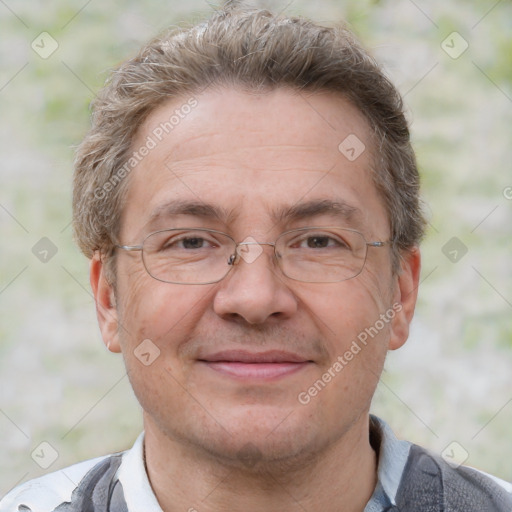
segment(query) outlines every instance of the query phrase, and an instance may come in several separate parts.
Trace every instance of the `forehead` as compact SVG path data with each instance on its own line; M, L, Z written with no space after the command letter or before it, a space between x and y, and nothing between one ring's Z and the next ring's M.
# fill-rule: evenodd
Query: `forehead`
M171 100L155 109L140 128L132 146L133 152L144 146L152 148L138 162L129 176L127 199L122 217L122 234L127 237L134 237L154 226L155 216L169 215L169 220L181 220L194 216L201 204L215 217L212 207L222 214L217 220L224 223L233 222L255 223L256 220L274 225L287 221L286 212L293 209L319 216L317 204L332 204L337 213L347 213L362 226L372 224L385 229L387 225L383 204L370 177L370 133L367 122L359 111L339 95L327 92L314 94L281 89L259 94L232 89L219 89ZM195 212L186 208L177 211L175 205L194 203Z

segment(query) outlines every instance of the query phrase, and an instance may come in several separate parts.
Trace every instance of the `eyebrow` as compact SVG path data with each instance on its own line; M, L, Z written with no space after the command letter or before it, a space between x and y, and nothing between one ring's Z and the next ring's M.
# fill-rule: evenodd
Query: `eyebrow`
M317 199L295 204L291 206L282 206L271 211L272 220L276 223L283 223L303 220L322 215L327 215L359 226L362 222L362 213L360 209L350 205L341 199ZM234 219L235 215L232 209L228 209L201 201L179 200L172 200L156 207L150 215L145 227L149 227L162 219L166 219L181 215L186 215L206 219L216 219L227 224Z
M149 228L154 225L159 221L163 219L167 219L181 215L186 215L206 219L210 219L214 218L218 220L227 219L231 217L231 213L227 209L211 204L200 201L182 200L170 200L156 207L151 213L144 227Z
M301 220L322 215L327 215L341 219L347 222L353 221L359 224L362 220L362 213L360 209L350 205L343 200L339 199L319 199L296 204L290 207L282 207L272 214L276 222L287 222Z

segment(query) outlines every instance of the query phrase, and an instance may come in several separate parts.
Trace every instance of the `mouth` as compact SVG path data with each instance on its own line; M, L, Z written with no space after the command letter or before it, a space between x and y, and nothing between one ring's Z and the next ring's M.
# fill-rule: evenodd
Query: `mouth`
M257 353L238 350L232 350L214 353L198 359L198 362L205 365L212 370L229 377L241 380L261 380L266 381L278 379L295 373L308 367L313 361L307 359L297 354L276 350Z

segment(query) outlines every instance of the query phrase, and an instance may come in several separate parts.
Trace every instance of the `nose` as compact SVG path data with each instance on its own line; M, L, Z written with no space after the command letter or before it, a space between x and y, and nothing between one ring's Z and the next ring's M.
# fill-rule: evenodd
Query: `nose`
M224 280L220 282L214 298L213 308L216 314L226 319L241 319L250 324L262 324L272 317L284 319L292 316L297 309L297 299L287 284L287 280L275 263L273 257L273 249L267 244L248 244L239 247L236 263Z

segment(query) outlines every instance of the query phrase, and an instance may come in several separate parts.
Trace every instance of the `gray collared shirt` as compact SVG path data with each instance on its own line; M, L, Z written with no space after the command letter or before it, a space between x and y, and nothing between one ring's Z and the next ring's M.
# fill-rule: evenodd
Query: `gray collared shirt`
M143 444L144 434L140 433L132 448L124 452L83 462L27 482L10 491L0 502L0 512L77 512L85 510L93 512L162 512L150 485L144 463ZM416 463L418 456L413 451L419 452L419 457L426 453L426 459L436 460L423 450L409 442L398 440L385 422L371 415L370 428L370 440L378 455L378 481L372 496L363 512L387 512L401 510L397 503L397 498L409 500L407 489L412 480L403 477L412 474L419 467ZM465 490L485 488L493 495L500 495L500 503L512 504L512 485L484 473L473 470L462 470L461 473L477 481L477 488L468 480L464 480ZM427 501L432 495L425 486L431 482L427 481L418 483L420 489L426 491ZM413 510L445 510L436 506L417 509L413 502ZM200 503L195 503L191 499L190 510L200 510ZM492 510L512 510L512 505L509 509L497 508ZM468 510L456 507L447 510ZM428 474L421 468L420 475ZM443 469L439 474L447 472Z

